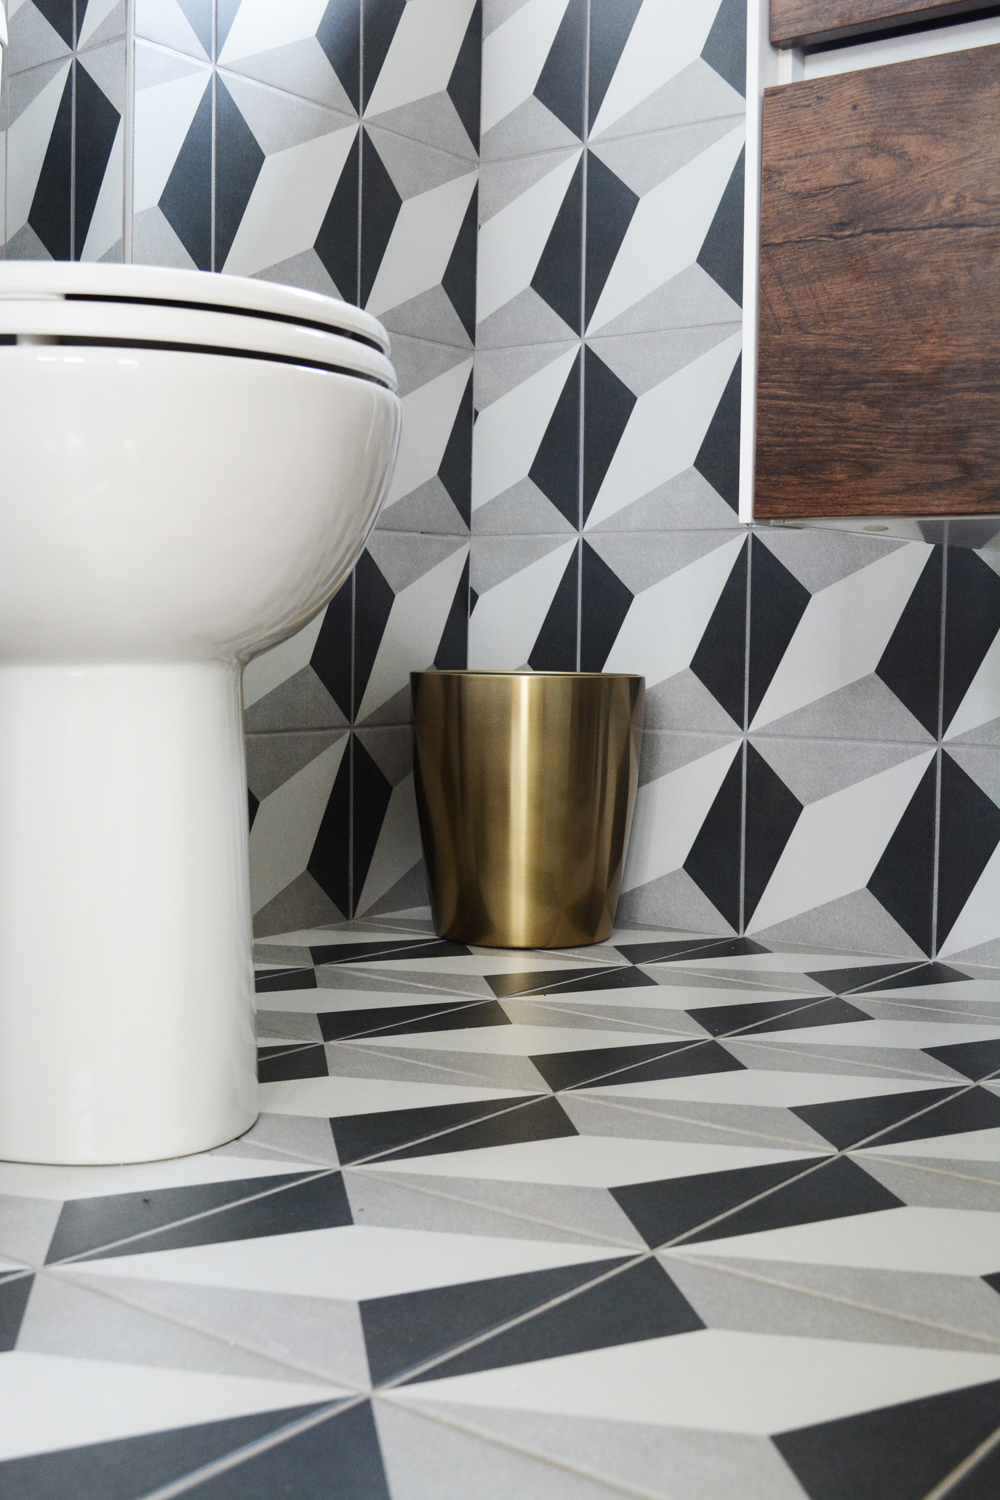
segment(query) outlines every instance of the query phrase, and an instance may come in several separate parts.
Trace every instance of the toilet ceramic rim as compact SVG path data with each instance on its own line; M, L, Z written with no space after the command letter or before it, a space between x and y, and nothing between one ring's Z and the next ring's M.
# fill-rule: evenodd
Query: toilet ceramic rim
M0 265L0 345L70 345L77 349L176 352L257 359L357 377L396 391L395 372L385 352L389 340L378 322L360 310L322 295L241 278L161 268L60 263L11 262Z
M188 269L81 262L0 261L0 300L42 298L157 305L233 314L324 331L355 339L388 356L390 350L389 337L376 318L347 302L320 293L250 278Z

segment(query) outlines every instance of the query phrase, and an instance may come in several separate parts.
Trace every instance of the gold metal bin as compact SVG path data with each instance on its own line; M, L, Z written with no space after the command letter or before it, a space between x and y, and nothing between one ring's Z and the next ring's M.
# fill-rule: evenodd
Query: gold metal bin
M411 673L416 796L436 931L440 936L478 945L516 948L568 946L598 942L609 936L619 894L637 781L644 685L642 677L599 673L432 671Z

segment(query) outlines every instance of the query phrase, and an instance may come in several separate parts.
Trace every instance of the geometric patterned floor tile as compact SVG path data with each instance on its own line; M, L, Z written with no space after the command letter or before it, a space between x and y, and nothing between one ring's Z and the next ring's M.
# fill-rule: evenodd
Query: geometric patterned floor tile
M260 947L262 1118L243 1139L198 1157L118 1168L1 1167L0 1369L23 1413L0 1482L48 1500L72 1482L85 1500L136 1499L168 1484L213 1500L266 1500L286 1487L309 1500L326 1500L330 1482L352 1500L525 1495L591 1500L636 1493L667 1500L917 1499L978 1450L1000 1372L998 1088L973 1081L987 1070L999 1028L960 997L995 981L958 970L659 929L619 931L597 950L510 954L439 941L419 909L404 914L280 933ZM914 1409L926 1417L904 1463L890 1436L911 1431ZM962 1483L991 1483L987 1451Z

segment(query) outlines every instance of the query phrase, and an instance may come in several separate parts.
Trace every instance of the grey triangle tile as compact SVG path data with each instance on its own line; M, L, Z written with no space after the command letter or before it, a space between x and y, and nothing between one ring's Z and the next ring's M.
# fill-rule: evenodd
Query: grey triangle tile
M391 505L383 508L378 517L377 529L381 530L444 534L453 536L467 533L468 529L454 502L439 477L436 475Z
M443 286L437 286L380 314L378 318L389 332L446 344L467 351L472 347L469 336Z
M757 751L786 786L804 806L912 758L919 747L909 744L845 741L831 739L809 740L787 737L772 737L763 734L753 736L752 742Z
M593 337L587 344L636 396L640 397L740 330L740 324L731 322L705 327L692 327L638 334Z
M162 1357L141 1361L264 1378L305 1381L328 1380L342 1386L364 1389L369 1383L368 1366L358 1307L355 1302L208 1285L204 1286L137 1278L95 1276L77 1270L59 1273L61 1281L120 1299L121 1310L103 1337L126 1336L131 1322L143 1329L142 1314L151 1315L174 1330L170 1343L163 1337ZM195 1330L204 1337L192 1345L188 1360L202 1359L202 1364L177 1359L172 1344L184 1350L184 1334L193 1335ZM97 1353L86 1354L85 1337L74 1340L85 1357L103 1357ZM71 1352L54 1348L50 1352Z
M496 1407L421 1400L419 1409L437 1415L445 1422L546 1458L553 1477L563 1468L602 1476L617 1495L643 1496L650 1500L738 1500L804 1500L805 1493L767 1437L706 1431ZM543 1477L539 1490L527 1489L522 1475L519 1489L510 1491L535 1500L563 1499L562 1493ZM573 1500L591 1500L587 1491L569 1492ZM408 1398L402 1394L391 1399L401 1404Z
M270 731L286 732L291 729L316 729L328 727L347 727L347 719L312 667L306 665L245 710L244 723L246 732L251 735L264 734Z
M32 1266L43 1265L62 1207L61 1202L46 1198L1 1194L0 1199L0 1254Z
M709 1328L776 1335L780 1337L826 1339L863 1344L882 1344L989 1352L988 1336L949 1330L921 1319L905 1318L828 1293L825 1286L817 1293L795 1287L772 1266L773 1278L753 1272L744 1261L738 1271L702 1261L679 1250L662 1254L660 1258L679 1288ZM987 1325L996 1329L996 1344L1000 1349L1000 1298L997 1309ZM987 1306L986 1297L976 1297L980 1310Z
M416 1081L446 1082L448 1074L454 1076L456 1082L471 1080L514 1091L549 1092L547 1084L528 1058L460 1050L461 1031L449 1031L446 1036L459 1044L454 1050L421 1047L406 1048L404 1039L399 1039L393 1047L384 1044L369 1049L369 1054L374 1054L373 1068L377 1066L380 1057L384 1071L353 1075L396 1077ZM364 1041L346 1045L360 1052L365 1046ZM336 1071L341 1071L339 1052ZM331 1073L335 1065L331 1058Z
M911 1344L953 1337L977 1339L981 1352L991 1352L990 1343L1000 1343L1000 1298L980 1277L874 1268L801 1263L739 1257L716 1259L708 1252L701 1256L696 1250L679 1249L664 1259L679 1257L733 1273L738 1272L821 1298L837 1299L858 1308L894 1315L901 1325L896 1334L886 1341ZM918 1326L908 1333L905 1321Z
M490 349L510 346L564 341L573 337L573 329L529 286L482 321L477 328L476 349Z
M216 1150L212 1155L243 1157L254 1155L265 1160L277 1152L283 1157L321 1166L335 1166L339 1164L335 1145L328 1121L321 1118L283 1114L261 1113L253 1127L235 1141Z
M732 130L734 122L731 116L708 119L667 130L610 138L603 134L591 145L592 152L623 182L640 198L694 159Z
M743 117L746 108L744 98L727 83L702 59L698 58L601 133L597 139L602 141L621 136L630 136L647 131L658 130L717 117Z
M578 139L568 127L532 95L509 113L497 124L483 134L481 142L481 157L484 163L521 158L531 153L578 145Z
M411 140L421 141L438 149L473 162L477 160L475 149L447 92L442 91L375 116L367 116L375 125L395 132Z
M303 97L347 114L353 112L352 102L315 37L308 37L247 57L227 62L227 70Z
M680 869L623 893L618 906L617 919L620 923L639 922L655 925L695 928L713 935L730 936L734 931L686 872Z
M731 323L738 320L740 313L739 305L700 267L695 263L644 297L602 327L602 335L616 335L644 333L654 330L690 327L715 323Z
M906 543L831 529L824 537L824 547L816 548L814 539L805 528L763 528L759 534L762 542L805 587L813 594L879 560Z
M987 1175L979 1173L980 1162L953 1162L954 1171L947 1170L948 1161L939 1165L935 1159L917 1162L907 1158L894 1158L861 1152L852 1158L868 1173L908 1205L913 1206L1000 1213L1000 1164L986 1163L987 1173L994 1172L996 1180L987 1180Z
M254 914L254 932L257 937L264 937L272 933L279 934L300 928L317 926L341 920L344 916L308 871L304 871Z
M608 532L690 530L701 528L730 529L736 513L697 469L691 467L623 508L607 519L587 528L588 537Z
M337 287L314 248L310 248L255 274L255 278L317 292L327 296L342 297L352 300L355 288L346 286L343 290Z
M558 1185L504 1182L471 1176L466 1178L401 1172L380 1173L376 1163L370 1168L349 1168L344 1177L356 1223L506 1238L578 1243L584 1247L616 1245L641 1248L643 1243L627 1218L606 1190Z
M509 1500L514 1495L534 1500L621 1500L621 1488L566 1468L479 1434L465 1411L461 1421L438 1422L419 1410L411 1410L398 1400L379 1397L372 1401L384 1463L394 1500L412 1500L433 1495L434 1500L467 1500L471 1494L478 1500Z
M798 943L817 947L880 953L894 957L924 958L924 953L866 888L802 913L786 921L753 933L754 938L770 946L780 943Z
M240 1334L232 1327L220 1337L193 1325L189 1314L179 1321L177 1303L192 1302L189 1288L179 1289L180 1297L157 1297L157 1283L127 1281L106 1277L85 1279L81 1273L47 1272L36 1276L17 1341L20 1352L293 1382L316 1383L316 1374L297 1370L292 1363L265 1355L252 1346L257 1328L245 1318ZM341 1392L331 1389L331 1398Z
M857 681L767 725L768 734L794 735L800 738L829 737L845 739L902 741L927 744L931 738L916 719L879 677L872 674ZM866 939L861 935L856 946L867 947Z
M698 1101L649 1098L636 1094L616 1096L609 1092L596 1096L575 1090L560 1095L560 1102L581 1134L734 1146L757 1146L772 1149L804 1149L829 1151L829 1144L788 1110L775 1107L723 1105Z
M694 728L705 731L731 734L739 725L689 667L659 683L647 688L645 703L645 727L649 730L673 730L688 731Z
M917 1078L954 1084L954 1072L917 1049L892 1049L833 1046L811 1043L807 1047L780 1042L737 1038L725 1040L724 1047L746 1067L771 1070L911 1079Z
M526 478L474 510L472 518L472 531L477 536L506 536L528 534L571 534L576 530L530 478Z

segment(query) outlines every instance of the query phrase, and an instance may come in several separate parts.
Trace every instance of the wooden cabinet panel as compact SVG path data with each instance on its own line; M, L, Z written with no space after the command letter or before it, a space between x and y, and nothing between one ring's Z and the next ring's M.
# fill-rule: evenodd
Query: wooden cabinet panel
M755 512L760 517L1000 513L1000 47L987 47L809 81L767 91L764 103Z
M773 45L784 48L845 39L940 20L972 19L976 14L994 8L996 0L770 0L770 37Z

